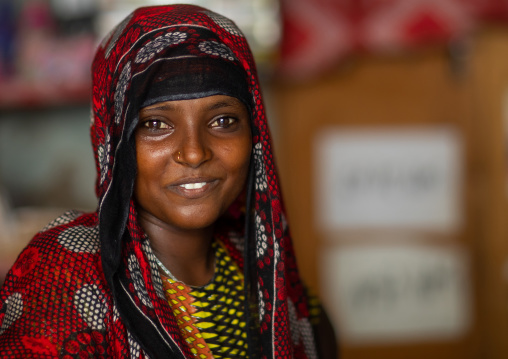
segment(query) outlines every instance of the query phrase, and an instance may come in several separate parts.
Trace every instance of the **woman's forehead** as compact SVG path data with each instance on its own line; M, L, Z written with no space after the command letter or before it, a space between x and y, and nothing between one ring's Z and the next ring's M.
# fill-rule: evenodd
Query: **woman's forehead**
M160 110L168 110L166 111L176 110L180 107L185 104L194 105L194 106L198 104L204 107L208 110L211 110L224 108L235 107L233 108L241 107L245 108L245 105L238 99L234 97L226 95L211 95L213 96L198 97L193 99L177 100L161 101L142 108L143 111Z

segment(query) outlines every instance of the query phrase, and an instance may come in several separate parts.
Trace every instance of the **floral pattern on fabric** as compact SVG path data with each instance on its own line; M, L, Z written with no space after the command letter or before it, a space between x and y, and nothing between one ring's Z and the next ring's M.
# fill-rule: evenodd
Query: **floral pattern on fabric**
M129 61L124 67L121 74L119 81L116 88L115 95L115 110L116 114L115 119L115 123L119 124L121 120L123 113L123 107L125 100L125 93L131 78L131 65Z
M208 41L206 42L201 42L198 47L203 52L209 55L220 57L227 59L234 62L235 58L234 54L226 45L216 42L212 41Z
M150 60L158 53L165 49L166 47L178 44L186 40L188 35L183 32L173 32L162 35L146 44L143 48L140 49L136 56L135 61L137 63L144 63Z
M67 358L81 358L86 354L97 358L128 357L125 353L126 346L123 339L128 332L121 322L113 319L114 304L105 284L100 265L100 253L95 250L100 245L97 234L97 218L95 214L85 214L77 215L77 212L68 212L52 222L47 231L37 234L28 247L23 251L7 277L0 295L0 358L56 357ZM76 244L69 249L68 236L72 233L76 240Z

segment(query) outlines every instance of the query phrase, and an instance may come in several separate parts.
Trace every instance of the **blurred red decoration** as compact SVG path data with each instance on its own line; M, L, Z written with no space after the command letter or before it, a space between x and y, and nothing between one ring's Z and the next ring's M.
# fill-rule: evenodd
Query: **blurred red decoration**
M281 0L283 23L283 39L281 49L280 73L295 78L305 78L321 73L346 55L356 52L395 52L434 43L447 43L469 35L478 25L487 21L498 21L508 26L508 0L323 0Z

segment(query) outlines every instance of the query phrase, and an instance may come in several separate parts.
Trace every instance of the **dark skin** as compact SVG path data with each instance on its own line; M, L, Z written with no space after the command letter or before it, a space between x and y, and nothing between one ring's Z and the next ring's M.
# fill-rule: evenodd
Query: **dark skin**
M214 274L214 253L210 250L214 224L239 195L245 186L252 145L249 115L245 106L237 98L219 95L198 99L163 102L141 109L139 113L139 125L135 135L138 169L135 187L135 198L137 202L140 223L146 232L157 257L178 279L189 285L199 286L208 283Z
M214 254L211 248L215 223L245 188L252 146L249 114L244 104L234 97L218 95L198 99L162 102L141 109L139 113L139 123L135 136L138 168L134 192L140 223L147 234L155 254L164 265L177 278L188 285L199 286L208 284L215 272ZM324 311L315 330L320 358L337 358L337 354L333 329Z

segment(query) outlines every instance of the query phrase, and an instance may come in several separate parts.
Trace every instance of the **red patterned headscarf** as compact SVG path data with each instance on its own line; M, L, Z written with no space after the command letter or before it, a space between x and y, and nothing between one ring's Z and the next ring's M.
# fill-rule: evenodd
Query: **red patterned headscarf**
M217 233L245 275L247 326L250 358L315 358L316 354L306 298L299 276L285 217L265 112L253 57L242 33L229 19L203 8L187 5L141 7L119 24L99 46L93 64L93 111L91 134L98 174L96 188L99 204L97 213L86 215L71 214L55 222L37 236L15 265L0 296L1 303L0 355L9 351L2 351L2 343L19 341L20 336L59 353L75 354L86 349L83 339L105 338L102 343L110 347L92 348L110 357L194 358L182 338L175 318L165 298L155 258L148 239L138 223L136 209L132 198L136 171L134 132L137 126L139 110L148 97L167 96L171 100L220 94L233 95L244 101L251 112L253 144L249 176L246 186L246 199L235 202L217 228ZM48 316L60 316L54 330L48 326L45 334L26 334L31 320L41 320L35 312L40 305L29 297L46 294L53 298L43 305ZM182 75L171 64L163 73L183 76L185 87L159 92L152 85L166 64L173 62L182 66ZM193 91L191 70L197 68L217 78L217 84L200 93ZM47 267L40 258L46 258L60 275L51 282L47 278L37 286L39 292L30 292L25 286ZM28 318L25 309L33 305ZM235 86L236 81L244 81L241 86Z

